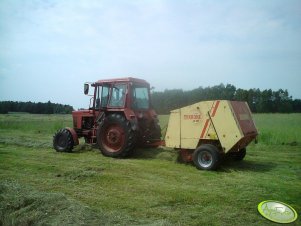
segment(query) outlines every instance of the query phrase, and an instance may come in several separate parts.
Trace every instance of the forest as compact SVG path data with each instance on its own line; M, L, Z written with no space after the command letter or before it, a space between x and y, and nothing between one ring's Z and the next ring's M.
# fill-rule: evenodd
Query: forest
M200 101L220 99L226 100L243 101L248 102L252 112L257 113L292 113L301 112L301 99L294 99L289 94L287 90L280 89L276 91L270 89L261 91L260 89L251 89L247 90L238 88L230 84L225 85L221 84L211 87L200 87L192 90L186 91L179 89L166 90L162 92L152 92L152 99L153 105L158 114L169 114L170 110L175 109L195 103Z
M280 89L276 91L269 89L268 90L252 89L247 90L236 87L230 84L225 85L221 84L210 87L201 87L191 90L185 91L181 89L177 89L165 90L161 92L156 91L151 93L152 101L152 105L158 114L169 114L170 110L176 109L182 107L201 101L221 99L225 100L244 101L248 102L249 105L252 112L257 113L301 113L301 100L292 98L287 90ZM73 110L72 106L48 102L44 103L39 102L37 103L29 101L30 102L6 101L0 101L0 113L4 114L10 112L25 112L37 114L70 114Z
M58 104L56 103L52 103L49 101L45 103L38 102L38 103L33 102L29 101L30 102L9 101L0 101L0 114L5 114L9 112L24 112L36 114L69 114L73 111L73 107L69 105Z

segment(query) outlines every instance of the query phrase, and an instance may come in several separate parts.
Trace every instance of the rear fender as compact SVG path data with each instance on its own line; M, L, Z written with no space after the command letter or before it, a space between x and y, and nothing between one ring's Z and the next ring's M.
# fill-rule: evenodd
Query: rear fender
M78 137L76 132L73 128L67 127L66 128L72 135L74 143L74 145L78 145L79 143Z
M130 110L132 109L125 108L123 112L122 112L127 120L130 122L132 130L134 131L138 130L138 122L134 111Z
M131 119L133 120L130 120L131 127L133 131L139 130L138 129L138 123L136 119Z

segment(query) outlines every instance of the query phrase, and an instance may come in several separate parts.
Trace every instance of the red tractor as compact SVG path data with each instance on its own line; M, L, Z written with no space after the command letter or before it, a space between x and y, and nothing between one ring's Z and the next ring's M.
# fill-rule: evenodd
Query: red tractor
M144 146L155 147L159 145L161 140L161 130L156 112L152 108L150 97L150 85L144 80L130 77L117 79L100 80L94 83L84 83L84 93L88 96L90 87L94 89L90 104L89 109L76 111L72 111L73 121L73 128L65 128L61 129L54 135L53 142L54 148L59 152L71 152L74 146L79 144L79 138L84 137L86 143L91 144L97 144L100 150L105 156L116 157L123 157L128 156L135 147L140 146Z

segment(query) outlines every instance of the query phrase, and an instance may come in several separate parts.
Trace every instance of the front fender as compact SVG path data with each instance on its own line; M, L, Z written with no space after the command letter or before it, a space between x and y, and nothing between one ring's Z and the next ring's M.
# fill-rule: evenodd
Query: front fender
M79 141L78 136L76 132L73 128L67 127L66 128L72 135L74 143L74 145L78 145L79 143Z

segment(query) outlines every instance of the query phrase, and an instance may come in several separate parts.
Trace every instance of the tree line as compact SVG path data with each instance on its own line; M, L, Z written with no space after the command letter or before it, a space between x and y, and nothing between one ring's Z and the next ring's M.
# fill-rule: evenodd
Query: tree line
M43 103L39 102L37 103L29 101L29 102L9 101L0 101L0 112L1 114L5 114L9 112L24 112L36 114L69 114L73 111L73 107L69 105L64 105L55 103L51 103L49 100L47 103Z
M178 89L166 90L162 92L152 92L152 101L154 109L156 110L158 114L169 114L170 110L179 108L202 101L219 99L239 101L247 101L252 112L257 113L286 113L301 112L301 99L294 99L289 94L287 90L280 89L276 91L269 89L261 91L260 89L251 89L247 90L238 88L230 84L225 85L223 84L211 87L200 87L196 89L185 91Z
M211 87L200 87L192 90L186 91L179 89L166 90L162 92L152 92L152 103L154 108L158 114L169 114L171 110L179 108L202 101L219 99L239 101L244 101L248 102L251 111L255 113L301 113L301 99L294 99L289 94L287 90L280 89L276 91L270 89L261 91L260 89L251 89L247 90L238 88L230 84L225 85L223 84ZM0 113L3 114L10 112L25 112L37 114L70 114L73 110L72 106L48 102L44 103L39 102L37 103L29 101L30 102L6 101L0 101Z

